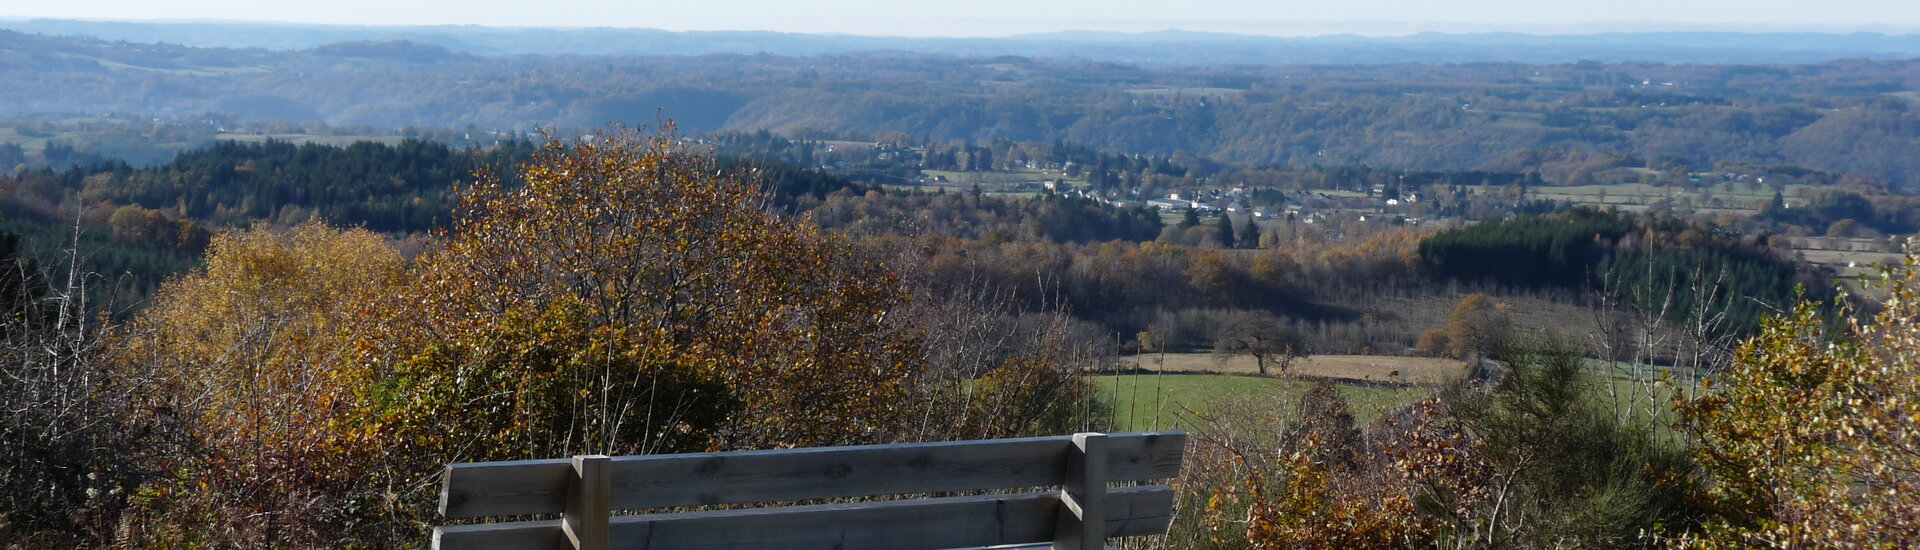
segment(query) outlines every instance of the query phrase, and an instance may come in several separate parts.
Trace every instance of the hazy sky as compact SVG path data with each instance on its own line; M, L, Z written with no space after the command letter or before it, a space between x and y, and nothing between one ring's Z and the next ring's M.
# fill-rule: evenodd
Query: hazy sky
M233 20L376 25L598 26L659 28L673 30L765 30L913 36L992 36L1073 29L1139 31L1173 28L1250 34L1301 35L1337 33L1400 34L1422 31L1465 32L1498 30L1541 33L1590 32L1620 30L1780 30L1920 32L1920 0L1278 0L1264 1L1202 0L953 0L934 2L891 0L683 0L666 2L643 0L0 0L0 18L41 17L130 20Z

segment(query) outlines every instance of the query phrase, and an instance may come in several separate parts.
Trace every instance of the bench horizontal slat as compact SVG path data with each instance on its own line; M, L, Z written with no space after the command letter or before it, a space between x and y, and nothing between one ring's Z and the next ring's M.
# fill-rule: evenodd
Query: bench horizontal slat
M626 456L611 459L612 508L616 510L1029 487L1061 484L1071 436L1057 437L691 454ZM447 467L440 510L447 519L563 512L570 463L569 459L454 464ZM1185 439L1183 432L1147 432L1109 435L1108 480L1118 482L1164 479L1178 475Z
M1053 538L1059 503L1058 491L1005 495L987 495L841 504L794 506L614 517L611 524L611 548L625 550L695 550L757 547L802 550L927 550L1045 542ZM434 533L435 548L442 550L570 549L557 520L438 527ZM1165 485L1113 489L1106 497L1108 538L1165 533L1170 523L1174 491Z

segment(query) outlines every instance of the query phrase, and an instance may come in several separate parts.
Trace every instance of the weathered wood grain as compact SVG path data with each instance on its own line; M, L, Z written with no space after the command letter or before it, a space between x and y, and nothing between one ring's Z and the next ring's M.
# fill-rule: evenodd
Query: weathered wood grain
M570 479L567 506L562 523L563 530L574 550L608 550L611 512L609 503L610 491L610 457L603 455L588 455L573 457L572 466L575 475Z
M1063 481L1067 454L1073 444L1071 436L1037 438L714 453L615 457L611 462L612 506L615 510L1029 487L1056 485ZM440 511L448 519L563 512L566 505L566 481L573 471L570 459L456 464L446 468ZM1109 434L1106 467L1109 481L1122 482L1164 479L1178 475L1185 439L1183 432Z
M800 550L928 550L1046 542L1053 538L1060 502L1058 491L1005 495L987 495L859 503L782 507L613 517L609 548L625 550L712 550L752 548L778 548ZM435 547L443 550L570 549L558 520L440 527L435 532ZM1165 485L1112 489L1105 497L1105 538L1165 533L1171 520L1174 491Z
M1052 548L1056 550L1100 550L1104 548L1106 507L1105 502L1108 490L1105 458L1108 448L1106 434L1082 433L1072 435L1073 445L1069 450Z

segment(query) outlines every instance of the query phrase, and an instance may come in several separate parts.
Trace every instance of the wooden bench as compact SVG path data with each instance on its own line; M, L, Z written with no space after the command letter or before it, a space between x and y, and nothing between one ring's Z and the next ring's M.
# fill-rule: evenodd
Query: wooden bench
M1173 490L1164 484L1109 488L1107 484L1165 480L1179 473L1186 436L1180 431L949 442L644 456L579 456L569 459L452 464L445 471L439 512L448 519L559 513L562 519L440 526L433 533L433 547L446 550L517 549L639 550L744 549L927 549L999 547L1103 549L1107 538L1166 533L1172 517ZM849 502L614 516L612 511L816 500L853 499ZM1060 489L998 494L939 495L949 493L1056 487ZM894 500L859 500L881 495L910 495Z

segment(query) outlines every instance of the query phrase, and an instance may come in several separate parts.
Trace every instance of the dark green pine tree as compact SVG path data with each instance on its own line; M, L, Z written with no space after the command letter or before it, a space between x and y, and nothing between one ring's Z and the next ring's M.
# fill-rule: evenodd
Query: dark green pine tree
M1234 247L1236 242L1234 229L1230 218L1227 214L1222 213L1218 222L1221 242L1224 247L1230 248Z
M1260 232L1256 223L1252 216L1248 216L1245 224L1242 229L1238 234L1239 244L1241 248L1257 248L1259 244Z
M1200 218L1197 209L1191 209L1186 210L1185 215L1181 224L1181 228L1190 228L1200 224Z

